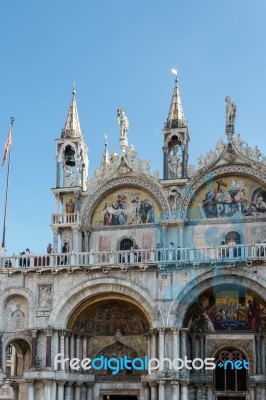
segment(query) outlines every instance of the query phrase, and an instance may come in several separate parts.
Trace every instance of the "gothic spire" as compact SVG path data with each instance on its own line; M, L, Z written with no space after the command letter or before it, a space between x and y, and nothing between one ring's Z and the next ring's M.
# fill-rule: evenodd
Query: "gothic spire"
M108 168L110 164L110 160L108 150L108 146L107 137L105 134L105 147L103 156L101 164L101 168L106 169L104 170L108 169Z
M178 78L176 75L175 81L175 85L171 103L169 112L166 124L165 123L165 128L171 128L182 127L187 126L184 114L182 102L179 89L178 82Z
M72 93L72 98L69 109L64 129L63 128L61 138L65 139L66 138L71 138L82 137L82 132L80 126L76 98L76 93L75 84L74 82Z

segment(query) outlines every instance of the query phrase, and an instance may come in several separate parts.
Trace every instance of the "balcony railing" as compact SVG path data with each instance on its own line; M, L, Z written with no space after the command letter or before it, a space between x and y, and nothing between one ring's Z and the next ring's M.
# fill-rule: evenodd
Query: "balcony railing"
M66 224L64 225L79 224L80 222L80 217L79 213L67 213L65 214L52 214L52 224Z
M165 248L147 249L133 249L126 251L104 252L95 252L67 253L32 255L14 255L10 257L0 257L0 268L15 269L29 269L52 268L56 267L63 268L66 266L79 267L101 267L106 266L111 268L119 265L122 269L130 266L139 265L145 268L150 265L158 265L161 270L168 265L172 265L179 269L190 264L194 266L206 265L225 264L233 265L239 263L266 260L266 243L247 245L221 246L214 248L181 248L169 249Z

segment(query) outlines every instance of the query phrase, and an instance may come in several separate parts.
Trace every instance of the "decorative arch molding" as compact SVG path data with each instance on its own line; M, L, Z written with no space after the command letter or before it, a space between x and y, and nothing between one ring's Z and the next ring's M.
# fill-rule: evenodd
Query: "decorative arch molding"
M90 224L91 218L94 211L97 206L102 200L105 195L110 193L116 189L124 188L122 186L130 186L143 189L148 192L156 199L163 211L169 211L168 203L166 199L162 193L162 188L149 180L137 177L127 177L123 178L119 178L108 182L101 186L102 187L95 188L94 192L88 197L88 200L84 207L83 213L82 214L81 225L86 225Z
M173 301L170 307L167 319L166 326L170 326L183 327L184 322L188 309L195 300L199 296L212 286L214 286L226 283L232 283L252 289L257 294L261 297L262 300L266 301L265 290L266 280L259 276L255 276L251 272L231 270L231 271L222 270L216 271L210 271L202 276L199 276L187 284L187 285L178 295Z
M48 326L58 329L65 329L72 314L84 301L97 296L106 295L121 295L129 299L133 299L146 316L152 328L156 328L158 323L157 317L157 313L160 313L161 320L163 320L163 316L157 305L156 301L148 292L141 288L134 285L134 287L131 282L115 278L101 278L86 282L77 286L64 295L56 304L51 314Z
M180 216L185 219L187 218L189 206L195 195L202 186L211 180L216 178L222 175L226 175L237 174L235 175L250 177L258 181L265 186L266 174L253 168L242 164L235 164L233 165L228 165L216 168L212 170L207 170L200 178L197 173L193 178L188 187L186 193L182 202Z
M4 330L3 324L4 322L4 306L9 298L15 296L19 296L23 297L27 300L28 304L28 318L29 326L32 327L34 326L34 315L36 299L32 292L29 290L25 288L17 287L10 287L0 292L0 303L2 303L3 304L1 316L0 329Z

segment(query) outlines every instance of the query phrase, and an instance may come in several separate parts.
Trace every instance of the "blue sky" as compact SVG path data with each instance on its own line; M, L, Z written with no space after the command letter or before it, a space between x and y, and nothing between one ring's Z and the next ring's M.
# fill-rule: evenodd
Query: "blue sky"
M55 146L54 139L59 137L65 121L70 101L73 81L76 81L77 99L81 126L89 149L90 168L89 175L93 178L93 170L100 163L104 145L104 135L108 134L109 150L118 149L119 129L116 117L116 111L119 106L126 108L130 125L129 142L134 144L140 157L151 160L152 169L162 169L162 135L161 130L166 119L174 84L171 67L177 68L180 76L180 87L186 118L189 122L190 138L190 163L194 163L198 156L212 149L220 136L224 137L225 123L225 96L229 94L237 106L236 130L251 146L258 145L266 155L264 139L266 118L264 97L266 92L266 4L265 0L184 0L146 1L112 0L45 0L10 0L1 3L0 28L1 77L0 114L0 148L2 152L8 131L10 115L15 117L6 245L9 254L16 253L29 247L33 253L45 252L47 244L52 239L50 219L56 205L50 188L55 186ZM6 172L6 166L0 169L0 222L2 226Z

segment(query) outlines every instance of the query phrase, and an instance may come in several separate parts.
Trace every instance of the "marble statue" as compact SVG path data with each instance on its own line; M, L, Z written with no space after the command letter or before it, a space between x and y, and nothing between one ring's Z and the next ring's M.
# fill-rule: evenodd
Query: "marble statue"
M129 128L129 124L128 120L126 116L125 110L121 108L120 107L117 111L118 122L120 126L120 137L121 139L125 139L127 138L128 128Z
M177 155L178 150L178 146L174 146L172 150L172 155L171 152L169 156L168 156L169 174L169 178L171 179L175 179L178 177L179 161L180 161L178 156Z
M234 125L236 116L236 107L235 103L231 102L231 100L229 96L226 96L225 100L226 102L226 123L229 124Z

